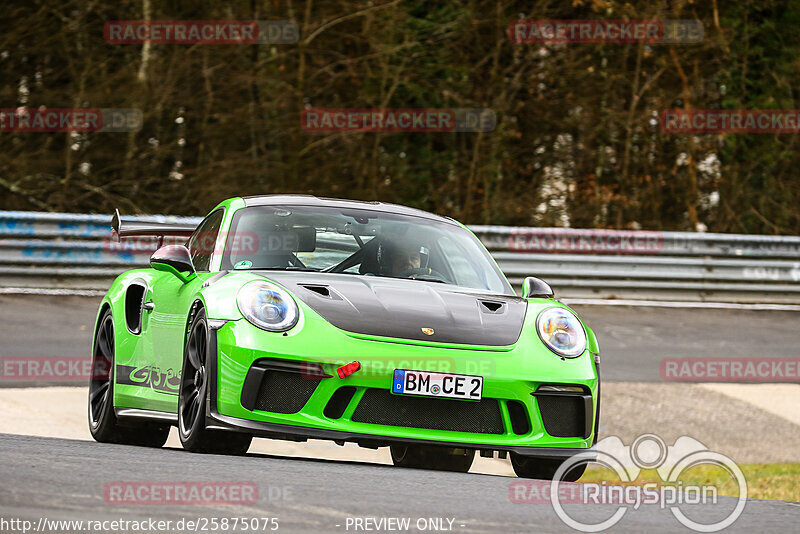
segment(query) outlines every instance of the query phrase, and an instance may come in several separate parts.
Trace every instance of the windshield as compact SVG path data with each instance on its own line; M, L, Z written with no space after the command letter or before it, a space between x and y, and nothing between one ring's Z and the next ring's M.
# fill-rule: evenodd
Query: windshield
M246 270L270 269L322 271L330 273L401 278L449 284L485 291L514 294L484 248L471 232L457 225L436 220L361 209L299 206L260 206L241 209L235 213L221 263L221 269Z

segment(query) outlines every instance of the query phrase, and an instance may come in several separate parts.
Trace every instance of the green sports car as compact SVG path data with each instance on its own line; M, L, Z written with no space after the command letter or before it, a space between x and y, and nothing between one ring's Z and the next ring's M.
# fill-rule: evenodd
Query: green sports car
M389 446L395 465L467 472L475 455L508 457L519 477L551 478L563 460L591 448L597 437L599 406L598 346L594 333L537 278L527 278L519 298L477 237L456 220L397 205L290 195L232 198L216 206L198 226L121 221L118 211L111 223L118 238L158 239L160 247L150 258L150 268L126 271L115 280L100 304L94 335L93 369L88 402L90 431L97 441L161 447L171 426L177 426L183 448L195 452L244 455L254 437L301 441L322 439L374 448ZM577 467L567 478L578 479L583 469Z

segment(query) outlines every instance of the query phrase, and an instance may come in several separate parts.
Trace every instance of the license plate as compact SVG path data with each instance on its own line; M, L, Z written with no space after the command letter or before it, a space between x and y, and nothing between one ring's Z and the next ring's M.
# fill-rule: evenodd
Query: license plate
M472 400L481 400L482 394L483 377L479 376L396 369L394 375L392 393Z

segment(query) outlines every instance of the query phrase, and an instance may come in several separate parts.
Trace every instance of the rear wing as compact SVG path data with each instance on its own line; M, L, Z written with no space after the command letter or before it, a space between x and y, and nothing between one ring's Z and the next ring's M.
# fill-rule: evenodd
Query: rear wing
M159 246L163 245L165 236L188 237L195 231L196 226L191 224L167 223L136 221L122 221L118 208L116 209L111 224L113 232L117 237L117 241L120 242L122 238L151 236L159 238Z

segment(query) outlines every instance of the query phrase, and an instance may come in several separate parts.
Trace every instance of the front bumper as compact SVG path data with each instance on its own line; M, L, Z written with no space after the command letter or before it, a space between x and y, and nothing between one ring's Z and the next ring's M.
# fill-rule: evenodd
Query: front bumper
M211 429L243 431L262 437L300 441L308 439L326 439L342 442L348 441L372 448L394 444L411 443L489 450L510 451L522 455L549 458L564 458L588 450L595 439L598 384L595 363L588 354L574 360L562 361L548 353L537 359L523 345L497 350L464 350L357 339L327 325L315 325L313 342L307 336L274 334L262 331L242 320L227 322L211 332L208 368L211 373L207 427ZM484 376L483 398L496 407L502 426L490 431L465 431L378 424L355 420L354 414L367 391L389 392L395 367ZM316 381L312 392L300 409L291 413L277 413L255 407L253 387L258 387L260 380L253 380L254 363L264 361L285 362L299 370L318 368L328 377L306 377ZM569 384L583 388L580 402L585 406L584 418L577 425L582 429L571 436L550 435L534 391L543 384ZM355 390L337 417L326 416L326 408L335 392L345 386ZM354 360L361 361L362 370L342 380L336 374L336 367ZM457 407L475 401L454 401ZM528 426L519 426L521 412ZM443 399L430 399L431 403L440 403Z

